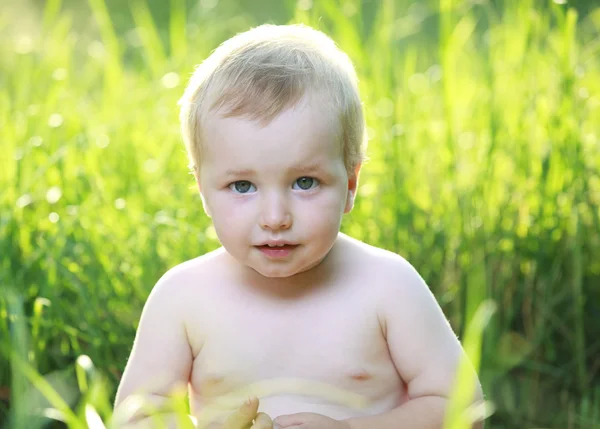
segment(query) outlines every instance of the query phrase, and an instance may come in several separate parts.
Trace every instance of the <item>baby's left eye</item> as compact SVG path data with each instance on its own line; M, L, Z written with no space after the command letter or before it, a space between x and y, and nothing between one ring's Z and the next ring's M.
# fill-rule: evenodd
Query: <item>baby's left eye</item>
M310 177L302 177L298 179L297 179L294 184L298 188L302 190L308 190L317 186L318 186L319 183L317 179Z

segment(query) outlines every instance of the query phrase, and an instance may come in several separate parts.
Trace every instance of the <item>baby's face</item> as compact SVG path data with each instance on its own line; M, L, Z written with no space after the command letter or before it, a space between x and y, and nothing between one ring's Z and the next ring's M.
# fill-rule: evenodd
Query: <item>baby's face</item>
M339 127L323 106L305 99L294 108L284 111L266 126L243 117L223 118L217 114L211 114L206 120L199 183L205 206L213 221L216 232L223 246L235 259L267 277L287 277L307 270L319 264L334 244L339 230L343 214L352 208L354 189L345 168Z

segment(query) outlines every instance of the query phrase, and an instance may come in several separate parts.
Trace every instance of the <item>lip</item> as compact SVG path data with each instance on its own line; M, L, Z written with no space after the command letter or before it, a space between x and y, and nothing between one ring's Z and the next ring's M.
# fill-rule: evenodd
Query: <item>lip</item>
M269 240L256 245L259 246L280 246L284 245L295 246L298 244L289 241L283 240Z
M292 254L296 250L299 245L290 242L280 241L270 241L263 244L255 246L259 251L269 258L274 259L280 259L285 258ZM268 247L269 245L274 246L280 245L284 247Z

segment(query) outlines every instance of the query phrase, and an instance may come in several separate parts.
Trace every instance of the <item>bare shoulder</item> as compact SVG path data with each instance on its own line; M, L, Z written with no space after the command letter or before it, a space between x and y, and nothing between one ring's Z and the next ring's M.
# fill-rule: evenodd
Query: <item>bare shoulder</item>
M167 298L171 301L179 301L188 302L189 297L199 295L207 288L214 283L221 270L222 259L224 251L221 248L196 258L186 261L175 266L168 270L158 281L152 290L148 300L159 298Z
M404 326L412 325L416 320L433 318L439 320L443 317L437 301L427 284L412 264L399 254L374 246L346 236L340 237L341 245L345 250L345 257L348 261L347 266L351 267L352 277L362 279L368 293L376 301L378 314L382 323L382 328L385 334L390 323L398 322L400 317Z
M340 235L340 246L343 250L344 258L355 272L352 275L370 278L377 281L377 289L382 293L409 293L416 288L428 288L418 272L405 258L398 254L385 249L373 246L345 235Z
M140 320L140 324L153 325L155 330L160 325L165 327L167 323L175 327L180 327L185 331L187 336L191 320L205 308L210 305L211 295L210 291L214 289L214 285L219 283L219 277L224 271L222 265L223 249L219 249L176 265L164 273L153 287L145 303ZM194 349L198 347L193 338L189 338Z

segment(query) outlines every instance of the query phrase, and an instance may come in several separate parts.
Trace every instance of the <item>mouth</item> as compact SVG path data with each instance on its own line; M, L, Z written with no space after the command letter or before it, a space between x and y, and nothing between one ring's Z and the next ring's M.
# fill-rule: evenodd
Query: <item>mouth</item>
M282 248L294 247L298 246L296 244L288 243L267 243L265 244L264 244L256 246L256 247L275 248L273 249Z
M300 245L285 243L279 244L267 244L254 246L264 254L269 257L274 258L278 258L285 257L291 254L293 250L297 248Z

